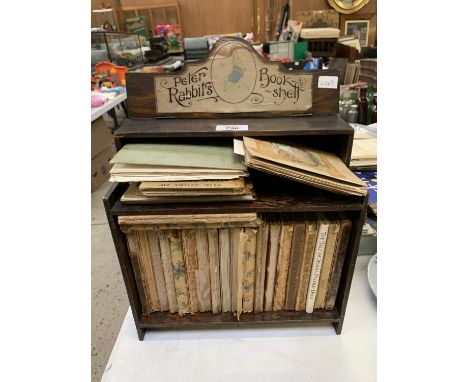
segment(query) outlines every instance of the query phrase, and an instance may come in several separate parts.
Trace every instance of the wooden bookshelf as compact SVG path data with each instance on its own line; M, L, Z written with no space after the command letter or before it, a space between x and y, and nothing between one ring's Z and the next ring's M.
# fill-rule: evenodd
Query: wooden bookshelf
M276 324L286 323L332 323L337 334L341 334L367 204L367 197L347 196L328 192L249 169L257 196L257 200L250 202L240 202L148 204L122 204L119 199L128 187L127 183L114 183L104 198L105 209L128 295L139 339L143 340L145 331L149 329L187 328ZM275 212L314 212L326 211L333 212L344 211L353 224L346 254L337 298L334 309L330 311L316 310L312 313L289 311L254 313L243 313L238 320L232 313L197 313L180 316L176 313L156 312L143 316L142 309L124 233L120 229L117 217L127 215L190 214L252 212L264 213ZM336 153L348 166L351 151L354 131L351 127L336 116L307 116L305 117L253 118L228 118L127 120L114 136L117 149L128 143L147 142L188 141L232 143L232 138L246 136L265 137L280 136L285 139L297 141L315 148ZM234 123L250 125L248 131L215 132L216 124L227 124Z

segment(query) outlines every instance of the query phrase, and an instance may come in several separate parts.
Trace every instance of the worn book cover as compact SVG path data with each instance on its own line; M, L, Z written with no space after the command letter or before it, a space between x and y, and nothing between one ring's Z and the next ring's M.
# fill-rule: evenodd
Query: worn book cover
M224 229L219 229L219 246L220 268L221 297L222 307L222 312L228 312L232 311L231 294L231 253L230 234L229 229L222 228Z
M163 267L160 250L159 243L156 233L150 231L146 233L148 244L150 251L154 274L157 288L157 292L159 299L161 311L169 311L169 304L166 286Z
M316 296L319 280L322 264L323 256L325 249L327 240L329 224L325 217L322 213L319 213L317 222L318 226L318 231L317 238L313 260L307 295L306 304L306 313L312 313L314 309L315 302Z
M303 256L299 280L299 285L295 309L297 311L304 311L306 308L306 301L313 259L317 236L317 218L315 214L310 214L307 218L305 232L304 247Z
M299 215L293 215L291 216L293 227L290 262L286 291L285 306L284 310L295 310L296 299L299 283L299 277L305 241L305 222L303 216Z
M222 169L245 170L245 166L243 165L239 156L235 155L231 146L220 146L200 144L153 143L127 144L119 150L109 163L137 164L163 166L172 166Z
M243 274L242 285L243 290L242 307L242 312L252 312L254 308L255 275L256 246L257 240L256 238L257 234L257 229L247 228L244 230L245 238L245 243L243 243L244 252L243 253L243 266L244 270Z
M188 289L188 293L190 305L190 313L195 313L199 311L199 301L198 297L197 288L196 272L198 268L197 249L196 230L181 230L182 246L182 250L185 266L186 280Z
M337 250L333 262L331 274L327 292L325 309L330 310L334 308L340 282L344 261L348 247L352 225L352 221L347 218L345 214L340 212L339 215L341 227L338 237Z
M257 220L257 213L234 213L232 214L204 214L182 215L137 215L119 216L118 221L120 225L147 224L152 224L156 225L161 224L201 224L220 223L220 224L232 222L252 222Z
M220 271L219 250L218 229L207 229L208 239L209 268L210 283L211 285L211 304L213 313L221 313L221 298Z
M145 231L138 231L137 234L138 240L140 247L140 251L138 252L139 258L140 267L142 274L143 287L147 290L147 295L149 299L150 309L153 311L160 311L160 306L159 297L157 293L156 287L156 283L153 271L153 268L151 260L151 256Z
M340 227L340 223L335 214L328 213L327 218L329 222L329 228L325 250L323 257L322 263L322 267L320 275L316 298L314 306L314 309L324 309L326 302L326 295L328 287L333 259L335 255L335 251L337 250L337 240L339 233Z
M282 217L282 224L279 248L276 276L275 288L273 304L273 311L284 310L286 293L287 281L289 270L289 266L291 250L291 246L293 231L293 225Z
M207 190L211 191L216 190L223 190L242 191L245 185L245 178L238 178L240 179L226 180L213 180L209 181L205 180L191 181L181 181L159 182L142 182L139 186L139 191L179 191L183 190L190 191L196 191Z
M233 231L232 242L236 242L235 248L236 252L235 258L236 264L237 264L235 268L236 272L235 281L236 288L235 295L236 297L235 302L235 306L232 311L235 312L238 320L243 310L243 299L244 291L243 286L244 270L245 262L244 251L244 247L246 240L247 236L245 233L244 229L240 229L234 232Z
M158 231L156 233L158 237L160 246L161 257L164 273L164 277L168 300L169 308L170 313L174 313L178 311L175 286L170 249L169 238L165 231Z
M198 266L195 272L196 283L197 287L197 294L199 310L201 312L211 311L211 292L210 273L209 254L207 230L205 229L196 229L196 242L197 264Z
M238 283L239 273L238 271L239 257L242 259L242 256L239 256L239 245L240 235L242 228L230 228L231 240L230 242L231 246L231 297L231 309L232 313L237 312L238 301ZM241 266L241 275L243 274L243 270ZM242 302L242 293L240 298Z
M178 308L178 313L182 315L190 312L190 305L189 294L187 286L185 265L183 252L183 248L181 236L181 231L177 230L168 230L167 232L169 236L170 247L173 272Z
M359 195L366 195L365 184L349 170L339 157L334 154L317 150L295 143L291 143L280 141L261 140L248 137L244 137L245 153L245 161L247 166L270 172L319 187L341 192L352 193Z
M138 240L137 232L129 232L126 236L127 238L128 248L136 283L139 296L142 307L142 311L144 315L148 314L152 312L147 292L143 284L142 277L142 272L139 261L140 255L139 256L140 248Z
M273 307L273 300L275 284L277 264L279 250L279 246L281 230L281 222L278 214L269 214L268 220L269 222L269 237L267 253L267 260L268 262L266 275L265 296L265 300L264 311L272 311Z
M267 253L268 249L269 226L267 221L263 221L265 222L258 228L257 234L256 255L256 260L255 267L256 271L255 278L255 293L254 312L263 312L264 308L265 285Z

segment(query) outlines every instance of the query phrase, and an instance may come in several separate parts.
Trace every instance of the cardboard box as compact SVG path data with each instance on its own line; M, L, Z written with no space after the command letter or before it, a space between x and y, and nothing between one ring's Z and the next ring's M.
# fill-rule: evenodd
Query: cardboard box
M91 127L91 158L93 158L104 151L107 148L113 144L113 136L108 126L102 117L101 117L92 122Z
M91 160L91 192L95 191L99 186L109 178L110 165L109 162L113 156L115 152L115 147L113 143L112 145L106 148L100 153Z

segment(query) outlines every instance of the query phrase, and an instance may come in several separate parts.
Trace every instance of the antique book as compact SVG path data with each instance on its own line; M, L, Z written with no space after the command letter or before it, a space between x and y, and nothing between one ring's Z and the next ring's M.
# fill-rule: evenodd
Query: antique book
M210 273L209 254L207 230L205 229L196 229L196 246L197 262L198 266L195 272L199 310L201 312L205 312L211 310L211 292Z
M236 288L235 295L236 297L235 302L235 306L232 311L235 312L238 320L243 310L243 299L244 291L243 287L244 271L245 262L244 251L244 247L246 242L247 236L245 233L244 229L240 229L237 231L233 232L232 242L237 242L235 249L236 251L235 260L237 264L235 268L237 273L235 277L236 283L235 281Z
M250 222L228 222L206 223L186 222L188 223L176 223L172 224L168 223L162 224L125 224L120 226L120 229L124 232L136 231L141 230L149 231L160 230L183 229L212 228L240 228L247 227L254 228L259 227L262 221L260 217L255 220Z
M268 222L264 222L257 230L256 256L255 269L255 289L254 312L263 312L264 308L265 282L267 253L268 247L269 227Z
M333 260L332 270L328 287L326 300L325 309L330 310L334 308L340 282L344 261L348 247L352 225L352 221L347 218L345 214L340 212L339 216L341 224L341 228L338 237L338 241L337 245L338 249Z
M231 257L231 310L233 313L237 311L238 299L238 276L239 278L238 270L239 258L239 246L240 234L243 228L230 228L230 236L231 251L230 249ZM241 276L243 271L241 268Z
M169 182L142 182L139 186L139 191L179 191L183 190L190 191L200 191L204 190L211 191L215 190L234 191L240 191L244 189L245 183L245 178L238 178L240 179L226 180L213 180L209 181L205 180L193 181L181 181L177 182L173 181Z
M186 279L186 274L181 236L181 231L177 230L169 230L165 231L169 237L170 248L174 279L177 303L178 307L178 313L181 315L190 312L190 302Z
M196 272L198 268L197 249L196 230L181 230L182 247L182 251L184 260L186 277L186 281L188 289L189 300L190 304L190 313L194 313L198 312L200 308L199 303L197 283L196 276Z
M221 299L220 270L219 247L218 233L218 229L207 229L208 239L209 268L210 283L211 287L211 308L214 313L221 313Z
M255 273L256 246L257 229L247 228L244 231L245 241L242 245L244 250L243 255L243 272L242 287L243 291L242 304L242 312L252 312L254 308Z
M238 156L233 153L232 146L220 146L201 144L158 143L138 143L134 144L127 144L119 150L109 163L138 164L143 165L168 166L221 169L238 170L245 170L245 167Z
M329 228L328 232L327 241L323 257L322 264L317 291L314 307L314 309L324 309L326 302L326 295L328 287L333 259L335 255L335 251L337 250L337 240L340 229L340 223L335 214L327 213L327 218L329 221Z
M279 214L270 214L268 219L269 223L269 237L267 254L268 262L266 277L265 288L265 300L264 311L272 311L273 307L273 300L275 284L275 279L276 273L280 239L281 229L281 222L279 218Z
M157 288L157 292L159 299L161 311L169 311L169 304L166 286L163 267L160 250L158 238L155 232L148 231L146 234L150 251L154 274Z
M224 229L219 229L219 246L220 268L221 295L222 307L222 312L228 312L232 311L231 294L231 241L229 229L222 228Z
M304 311L306 308L306 301L313 259L317 236L317 224L315 215L311 215L306 222L303 257L299 279L299 286L296 301L295 311Z
M138 232L131 232L126 234L129 252L136 283L142 309L144 315L148 314L152 312L150 304L148 295L142 280L142 271L140 265L139 258L140 246L138 240Z
M155 233L157 233L159 240L160 249L161 257L164 273L164 277L168 300L169 308L170 313L174 313L178 311L174 278L172 264L171 256L170 247L168 236L164 231L159 231Z
M143 284L146 290L149 301L151 311L160 311L160 306L159 297L157 293L155 277L154 276L150 250L148 244L146 233L145 231L138 231L137 235L140 246L140 250L138 254L140 256L139 261L142 274L142 278Z
M292 220L293 230L289 270L286 291L285 305L284 310L295 310L296 299L299 283L299 278L304 248L305 236L305 222L303 216L299 215L300 216L291 216Z
M282 223L279 247L276 276L275 288L273 304L273 311L284 310L286 293L287 281L289 271L289 267L293 229L293 225L282 218Z
M317 150L295 143L290 143L279 141L272 141L255 139L248 137L244 137L245 153L245 162L248 166L265 172L274 174L334 192L356 195L367 195L367 190L364 183L343 163L339 157L334 154Z
M318 213L318 231L314 254L309 282L307 297L306 302L306 313L312 313L314 309L315 302L321 269L323 257L326 245L328 233L329 224L325 217L322 213Z
M203 203L212 202L251 201L256 199L256 195L254 189L249 189L244 193L240 194L226 195L170 195L148 196L142 195L138 190L138 183L131 183L120 199L124 204L155 204L178 203Z
M182 215L139 215L119 216L118 221L120 225L147 224L152 224L156 225L161 224L204 224L217 223L240 222L252 222L257 220L257 213L234 213L232 214L204 214Z

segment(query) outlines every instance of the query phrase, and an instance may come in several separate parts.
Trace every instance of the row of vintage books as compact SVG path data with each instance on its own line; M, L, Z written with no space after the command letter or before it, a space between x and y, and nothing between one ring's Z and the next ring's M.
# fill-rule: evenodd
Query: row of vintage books
M272 213L260 215L253 213L233 214L126 216L119 216L119 225L127 237L129 252L144 315L162 311L181 314L204 312L231 312L239 318L242 313L291 310L312 313L315 309L333 310L336 299L352 226L351 220L343 213Z

